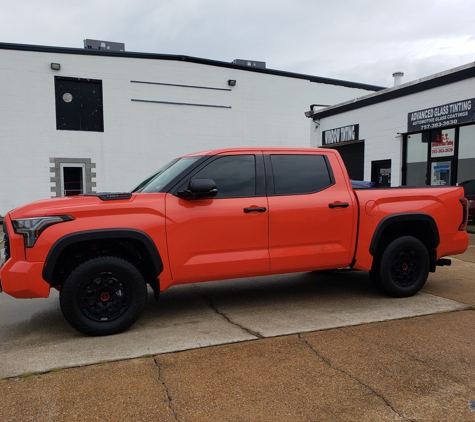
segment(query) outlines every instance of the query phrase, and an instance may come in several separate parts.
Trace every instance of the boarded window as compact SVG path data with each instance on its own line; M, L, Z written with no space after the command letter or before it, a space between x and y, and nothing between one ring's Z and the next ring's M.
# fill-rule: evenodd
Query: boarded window
M91 131L104 132L103 117L102 81L97 80L73 78L55 77L56 124L57 130Z

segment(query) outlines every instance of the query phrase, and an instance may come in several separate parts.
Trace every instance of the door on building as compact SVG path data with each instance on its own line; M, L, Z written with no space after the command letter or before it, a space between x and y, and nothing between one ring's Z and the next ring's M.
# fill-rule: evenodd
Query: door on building
M371 181L374 182L376 187L391 187L391 160L381 160L379 161L373 161L371 164Z
M81 163L61 163L61 191L63 196L67 196L78 195L84 193L85 168L85 164Z
M351 144L341 145L335 148L339 152L346 167L351 180L364 180L364 142L356 142Z

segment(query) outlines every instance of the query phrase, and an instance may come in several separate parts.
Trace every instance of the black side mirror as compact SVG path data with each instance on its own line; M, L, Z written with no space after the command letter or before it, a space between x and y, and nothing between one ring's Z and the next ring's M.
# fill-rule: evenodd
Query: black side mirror
M186 190L178 192L178 196L183 199L187 200L198 199L212 199L217 195L218 191L217 187L215 183L212 179L191 179Z

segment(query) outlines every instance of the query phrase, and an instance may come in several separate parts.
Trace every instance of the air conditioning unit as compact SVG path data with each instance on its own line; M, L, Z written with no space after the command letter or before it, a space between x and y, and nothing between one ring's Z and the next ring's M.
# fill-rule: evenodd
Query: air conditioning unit
M125 51L125 44L123 43L104 41L88 39L84 39L84 48L87 49L97 50L116 51Z
M239 59L235 59L232 63L237 65L244 66L262 68L266 68L266 62L259 61L245 60Z

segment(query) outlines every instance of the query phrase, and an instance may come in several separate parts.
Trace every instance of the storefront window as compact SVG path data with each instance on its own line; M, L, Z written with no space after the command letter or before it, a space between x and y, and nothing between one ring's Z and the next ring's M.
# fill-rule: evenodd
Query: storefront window
M427 160L427 150L428 146L427 142L423 142L422 133L412 134L407 136L406 169L406 186L418 186L426 184Z
M471 125L469 126L464 126L459 128L459 153L457 182L459 183L468 180L475 179L475 125Z
M431 144L430 177L429 184L435 186L440 186L451 185L452 179L453 158L455 149L455 128L430 131Z

